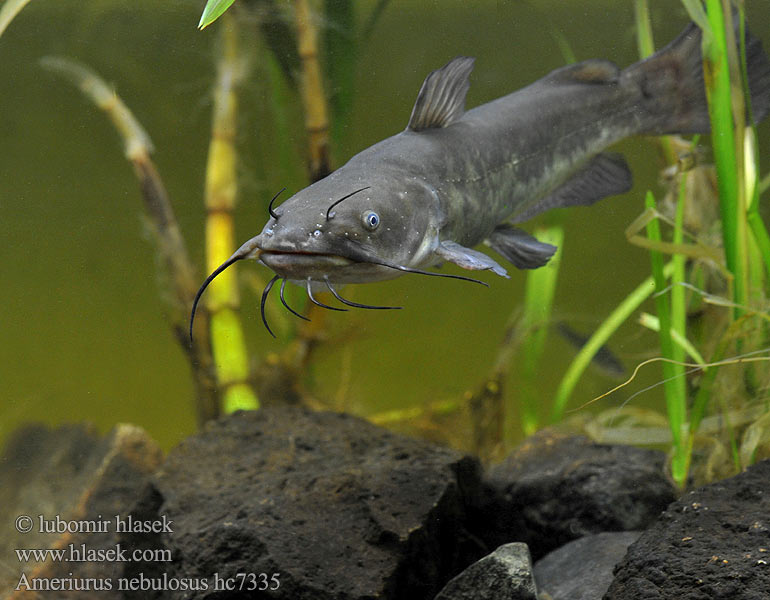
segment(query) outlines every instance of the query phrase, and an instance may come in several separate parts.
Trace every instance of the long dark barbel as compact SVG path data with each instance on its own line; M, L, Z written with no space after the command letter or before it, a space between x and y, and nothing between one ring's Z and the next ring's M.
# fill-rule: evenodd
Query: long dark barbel
M275 283L280 277L279 275L275 275L267 284L263 291L261 298L260 307L261 317L264 325L267 330L273 338L276 338L267 321L265 311L265 306L268 295Z
M370 189L370 186L365 186L350 193L337 200L331 204L328 208L326 212L326 220L328 221L335 216L331 210L345 200L351 197L360 192Z
M198 290L194 298L190 315L189 334L191 345L193 341L193 325L198 304L203 293L212 281L225 270L237 261L252 257L258 257L260 251L254 243L252 239L245 243L229 258L212 272L205 280Z
M312 303L322 308L330 310L338 311L343 312L348 310L344 308L333 307L320 302L321 301L316 300L312 293L311 284L311 279L309 276L306 281L306 289L308 296Z
M283 305L288 311L301 319L309 322L310 320L309 318L296 311L290 307L286 301L284 296L284 292L287 281L288 280L284 278L282 281L279 294L280 300Z
M275 201L286 188L287 187L283 187L278 193L276 193L269 203L268 208L268 212L274 219L278 220L279 216L273 209L273 205Z
M416 268L408 267L401 265L382 261L366 260L365 262L409 273L419 274L429 276L441 277L471 282L487 287L490 287L487 283L477 279L465 276L453 274L428 271Z
M338 301L348 306L365 309L376 309L380 310L397 309L401 309L404 307L396 306L388 306L370 305L354 302L343 298L333 287L327 275L324 275L324 280L328 289Z
M251 239L245 243L229 258L212 272L205 280L198 290L193 301L190 317L189 332L191 344L193 339L193 325L198 304L205 290L215 278L234 263L247 258L253 258L258 259L262 252L256 245L255 240ZM362 261L388 268L410 273L447 278L476 283L488 287L487 283L476 279L460 275L427 271L388 262L371 259ZM331 285L328 275L324 274L323 281L337 300L346 305L357 308L383 310L402 309L398 306L378 306L359 303L344 299ZM276 337L266 321L265 306L268 294L278 279L282 278L276 274L268 283L263 292L260 305L262 321L271 336ZM308 297L313 304L329 310L340 311L345 311L348 309L330 306L319 301L314 297L311 287L311 278L306 279L306 289ZM283 278L279 295L282 304L289 312L306 321L310 320L290 307L285 300L284 293L287 279Z
M247 257L245 256L236 256L234 255L208 276L197 292L193 301L189 326L189 335L190 343L193 344L193 324L199 301L203 293L210 283L223 271L234 263Z

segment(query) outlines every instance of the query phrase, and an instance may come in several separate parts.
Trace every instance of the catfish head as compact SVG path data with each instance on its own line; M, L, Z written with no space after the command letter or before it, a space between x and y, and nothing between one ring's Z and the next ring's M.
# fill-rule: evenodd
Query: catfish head
M271 212L271 217L260 234L249 241L258 249L256 258L282 278L300 282L361 283L394 278L403 273L399 267L413 268L424 264L438 244L438 232L441 218L436 193L420 180L378 176L362 177L347 175L344 167L328 177L304 189Z
M264 311L266 298L275 283L281 279L280 296L282 304L296 316L304 317L288 306L283 296L287 280L303 285L312 303L331 310L347 310L322 304L312 294L320 285L326 288L345 306L373 309L397 309L402 307L366 305L346 300L334 289L334 284L361 283L390 279L410 273L477 281L466 277L422 270L440 260L435 252L439 245L439 232L443 218L436 192L418 177L395 177L358 168L351 173L344 166L329 176L302 190L274 209L275 196L268 207L270 218L260 234L247 241L204 281L194 300L190 324L191 339L194 314L202 293L214 278L236 261L252 258L276 272L262 294L261 309L263 322L272 336ZM369 171L370 177L358 175Z

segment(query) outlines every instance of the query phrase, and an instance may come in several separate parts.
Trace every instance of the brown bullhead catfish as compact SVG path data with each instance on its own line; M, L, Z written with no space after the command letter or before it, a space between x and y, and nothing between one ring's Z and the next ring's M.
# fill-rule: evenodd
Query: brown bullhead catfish
M310 300L328 309L313 297L313 288L326 286L342 304L364 308L399 308L358 304L342 298L333 285L385 280L409 273L471 279L425 269L449 262L469 270L488 270L507 277L506 268L474 247L483 242L520 270L543 267L557 248L539 241L515 226L552 208L585 205L631 189L631 174L623 157L603 150L630 135L709 132L709 122L701 60L701 31L692 23L673 42L650 57L621 70L610 61L594 59L560 68L525 88L467 111L464 106L474 59L460 56L426 77L405 130L360 152L332 174L295 194L278 207L269 206L270 218L260 234L246 242L205 280L194 301L190 329L199 298L212 279L235 262L252 257L276 273L262 295L262 317L269 332L263 311L267 293L281 279L280 299L288 310L283 291L287 280L306 286ZM770 66L759 41L746 34L746 54L754 120L764 118L770 105Z

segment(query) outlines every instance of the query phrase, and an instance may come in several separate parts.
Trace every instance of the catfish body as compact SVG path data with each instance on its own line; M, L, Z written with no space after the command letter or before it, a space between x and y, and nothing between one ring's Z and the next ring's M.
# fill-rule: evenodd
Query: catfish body
M556 250L511 226L556 207L590 204L606 196L629 190L632 176L622 156L601 153L608 146L630 135L708 132L709 122L702 75L700 30L692 23L676 40L650 58L622 70L606 60L592 60L562 68L523 89L465 112L464 105L473 59L460 57L429 75L421 89L407 129L359 153L331 175L301 191L280 206L253 244L260 260L284 278L321 280L324 276L334 283L359 283L401 275L395 270L371 261L424 269L447 260L467 269L488 269L505 276L505 268L472 247L484 241L519 268L541 267ZM758 41L748 38L749 68L755 114L761 117L767 112L770 68ZM341 197L363 187L367 187L327 213L328 207ZM374 227L364 220L373 213L378 221Z
M360 152L332 174L295 194L275 210L261 233L247 242L206 281L197 296L219 272L237 260L254 257L277 273L275 278L305 283L309 291L316 282L330 284L366 282L392 278L411 271L439 275L424 269L449 261L470 270L489 270L506 277L506 269L473 246L485 242L518 268L536 268L545 264L557 248L541 242L514 226L552 208L591 204L602 198L627 191L631 186L631 173L623 157L602 152L610 145L631 135L708 132L709 123L702 71L700 30L691 23L676 40L649 58L622 70L609 61L591 60L561 68L525 88L465 112L464 105L474 59L460 56L425 78L406 130ZM754 119L764 118L770 106L770 65L758 41L746 33L747 61Z

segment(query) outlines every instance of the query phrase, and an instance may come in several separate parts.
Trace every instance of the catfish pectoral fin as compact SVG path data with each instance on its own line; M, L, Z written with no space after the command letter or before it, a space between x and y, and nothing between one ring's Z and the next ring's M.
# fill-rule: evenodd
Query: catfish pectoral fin
M504 257L519 269L533 269L538 268L546 264L556 251L557 247L540 241L524 231L506 224L501 224L495 229L486 242L490 247Z
M445 240L440 243L435 253L444 260L455 264L463 268L471 270L490 270L500 276L508 278L507 271L495 261L484 253L468 248L450 240Z

